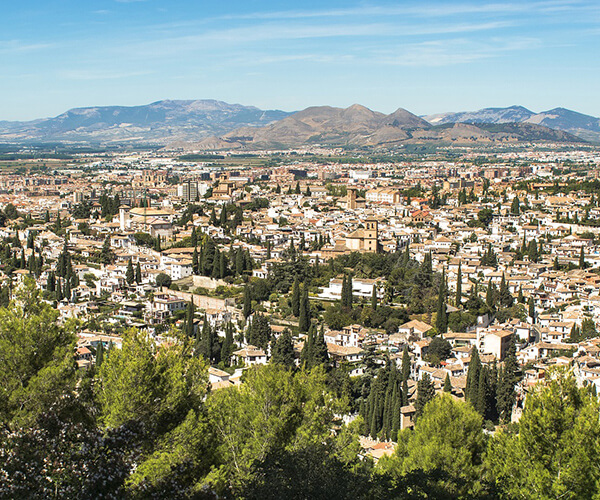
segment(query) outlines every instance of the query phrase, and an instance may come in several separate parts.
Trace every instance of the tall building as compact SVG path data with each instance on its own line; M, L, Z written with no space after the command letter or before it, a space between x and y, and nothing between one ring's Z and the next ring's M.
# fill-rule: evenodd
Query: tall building
M196 201L199 197L198 185L197 181L191 181L189 180L184 182L178 186L177 195L185 201L192 202Z

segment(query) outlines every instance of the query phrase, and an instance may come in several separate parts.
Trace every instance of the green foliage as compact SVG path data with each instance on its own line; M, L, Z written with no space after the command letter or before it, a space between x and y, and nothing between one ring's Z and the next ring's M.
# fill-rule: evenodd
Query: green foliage
M289 369L295 369L295 356L291 333L287 327L276 341L272 349L271 363L279 364Z
M481 481L483 473L482 463L485 450L485 439L482 429L482 419L470 406L454 399L448 394L441 394L430 401L425 407L422 415L416 423L414 431L403 431L400 436L398 449L393 457L382 464L384 470L398 478L405 477L412 473L421 474L433 473L433 483L428 487L434 491L442 491L444 498L474 498L484 496L484 486ZM439 494L434 494L431 498L440 498ZM430 498L430 496L423 496L418 498Z
M491 443L489 454L489 465L501 498L527 498L544 499L548 498L587 499L600 498L600 470L597 465L600 459L600 424L598 420L599 404L588 388L578 388L572 374L559 370L549 373L547 386L537 386L528 397L517 430L500 431Z
M202 359L191 356L193 345L191 340L182 338L168 349L158 349L155 343L144 333L133 330L124 335L122 349L111 349L100 368L99 377L98 398L101 410L101 421L105 427L118 427L132 420L138 420L144 422L152 428L160 429L185 417L190 410L199 406L206 392L207 384L206 368Z
M432 400L435 396L435 389L430 377L427 373L424 373L420 379L417 384L417 397L415 403L415 417L418 418L422 415L427 403Z
M244 384L216 392L210 396L207 402L210 421L214 424L217 437L218 464L206 480L218 492L228 492L235 497L243 497L246 485L254 478L254 469L275 453L294 452L312 447L328 446L332 439L331 428L337 401L327 392L324 372L320 370L294 373L277 364L270 364L264 367L247 370Z
M32 279L27 278L22 286L16 293L16 301L7 308L0 308L0 422L6 425L11 421L30 422L59 399L67 391L74 386L76 367L73 356L74 342L73 327L70 323L64 326L57 324L58 312L41 300L39 293Z
M170 287L172 282L171 278L168 274L164 273L159 273L156 277L156 285L159 287Z

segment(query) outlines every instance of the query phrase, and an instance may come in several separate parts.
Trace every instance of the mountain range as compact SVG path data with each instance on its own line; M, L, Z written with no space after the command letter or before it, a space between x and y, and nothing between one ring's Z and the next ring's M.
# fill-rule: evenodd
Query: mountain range
M164 100L145 105L128 107L124 106L114 106L75 108L55 117L25 122L12 122L0 121L0 142L23 142L28 141L51 142L84 142L99 143L122 142L138 143L142 142L163 144L167 142L192 140L216 134L223 134L240 127L265 125L288 116L290 113L277 110L264 110L251 106L246 106L213 100Z
M600 119L562 108L536 113L520 106L504 108L488 108L472 112L445 113L420 117L401 108L388 115L374 111L357 104L344 108L317 106L293 113L277 110L262 110L255 107L212 100L166 100L140 106L115 106L75 108L55 117L24 122L0 121L0 143L54 142L110 144L116 143L175 145L195 149L298 147L305 145L318 145L356 148L365 147L395 147L408 144L495 144L525 142L579 142L583 140L600 142Z
M529 123L567 132L586 140L594 142L600 142L600 119L595 117L559 107L544 112L536 113L522 106L513 106L505 108L486 108L471 112L454 112L430 115L423 118L434 125L451 123L468 123L472 124L489 123L497 124L513 122L518 123Z

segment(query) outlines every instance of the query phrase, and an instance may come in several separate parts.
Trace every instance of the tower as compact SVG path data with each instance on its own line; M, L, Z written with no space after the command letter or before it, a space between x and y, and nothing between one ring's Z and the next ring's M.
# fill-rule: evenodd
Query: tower
M378 223L377 219L371 217L365 220L364 241L364 250L368 252L375 252L375 253L379 251L378 240Z

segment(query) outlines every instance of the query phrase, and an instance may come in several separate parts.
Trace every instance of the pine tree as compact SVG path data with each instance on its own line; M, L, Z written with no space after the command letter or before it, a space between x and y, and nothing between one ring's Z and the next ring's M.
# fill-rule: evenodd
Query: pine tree
M294 280L292 288L292 295L291 299L292 313L294 317L299 317L300 311L300 290L299 283L297 277Z
M135 278L135 274L131 258L128 261L128 263L126 271L126 281L128 285L132 285L134 282Z
M457 277L456 292L456 300L455 305L458 309L459 308L461 307L462 295L462 277L461 262L459 262Z

